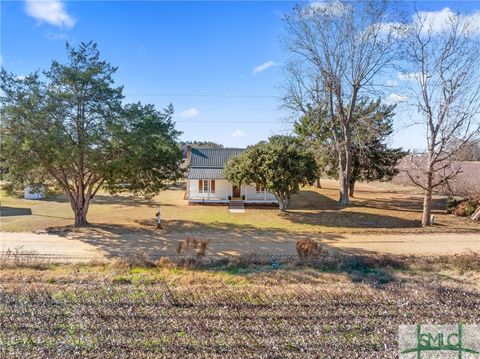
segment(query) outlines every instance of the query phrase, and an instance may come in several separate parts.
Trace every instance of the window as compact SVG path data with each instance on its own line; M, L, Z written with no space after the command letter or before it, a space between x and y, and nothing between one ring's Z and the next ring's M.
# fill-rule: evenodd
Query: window
M198 184L199 186L199 193L215 193L215 180L203 179L205 180L199 180Z
M263 193L265 190L266 189L259 184L256 184L256 192L259 193Z

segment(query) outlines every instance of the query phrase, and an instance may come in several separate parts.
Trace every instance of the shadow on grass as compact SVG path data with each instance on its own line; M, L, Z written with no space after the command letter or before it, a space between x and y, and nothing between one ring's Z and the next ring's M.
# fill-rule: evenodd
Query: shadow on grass
M11 207L0 206L0 217L15 216L19 216L32 215L32 211L31 208Z
M128 196L110 195L96 195L92 200L92 204L107 205L120 205L136 207L145 206L150 206L153 208L160 203L152 199L146 199L141 197L137 197L132 195ZM173 205L166 203L161 203L161 207L169 206Z
M421 226L421 222L417 220L410 220L397 217L371 213L346 211L324 211L320 212L302 211L293 211L285 214L285 218L295 223L313 225L317 225L327 227L356 228L413 228Z
M82 228L66 227L51 227L47 229L48 233L75 240L79 240L94 246L107 257L122 256L128 256L138 252L144 252L153 258L174 254L179 241L190 237L210 242L207 251L207 255L227 256L254 253L260 253L284 255L296 254L295 244L297 239L306 238L312 238L328 240L337 240L344 236L333 234L322 234L292 233L287 230L273 230L263 231L251 226L245 225L230 226L223 224L203 225L199 227L183 221L181 225L177 221L173 224L177 230L179 225L184 227L185 231L170 231L172 223L168 221L162 222L165 229L156 229L154 220L151 225L137 228L123 225L95 224Z
M378 199L353 199L352 204L353 207L361 207L379 209L386 210L390 210L410 212L422 212L423 208L423 199L420 197L415 197L411 196L406 198L398 199L400 198L389 198L384 200ZM440 211L444 211L446 207L446 198L434 198L432 201L432 210Z
M290 207L291 210L300 210L304 209L317 210L332 210L339 209L340 207L337 201L332 199L329 197L312 190L301 190L299 193L292 196L292 199Z
M292 283L308 281L310 276L315 277L314 272L301 272L301 278L296 275L297 269L310 268L317 272L339 274L345 274L353 283L365 283L375 286L386 284L396 280L394 275L394 271L399 270L407 270L411 267L404 259L391 255L380 255L376 253L370 254L354 254L348 251L337 250L336 252L327 256L311 261L302 261L298 259L290 258L286 260L279 260L274 256L270 256L270 259L261 256L251 255L227 260L226 258L218 261L216 265L209 264L205 269L209 269L218 272L224 272L236 276L246 276L253 273L270 272L281 270L287 271L291 279ZM199 264L194 268L202 268L201 261ZM312 285L316 280L316 278L312 278Z
M132 195L125 196L117 195L111 195L97 194L91 201L92 204L105 205L121 205L134 207L147 206L152 206L152 208L159 205L157 201L150 199L146 199L141 197L137 197ZM57 195L53 195L47 196L43 199L35 200L40 203L43 202L50 202L67 203L69 202L66 196L62 194ZM161 203L160 205L163 207L173 205L166 203Z

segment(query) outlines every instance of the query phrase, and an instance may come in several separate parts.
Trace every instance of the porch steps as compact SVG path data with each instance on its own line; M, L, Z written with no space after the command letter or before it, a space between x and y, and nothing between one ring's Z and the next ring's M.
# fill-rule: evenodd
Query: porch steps
M245 213L245 209L244 202L243 200L230 200L228 205L229 207L229 212L232 213Z

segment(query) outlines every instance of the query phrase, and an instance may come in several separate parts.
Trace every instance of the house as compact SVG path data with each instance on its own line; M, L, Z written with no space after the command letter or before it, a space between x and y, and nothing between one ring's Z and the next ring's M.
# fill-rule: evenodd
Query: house
M185 163L188 169L187 179L186 194L185 198L191 203L229 203L231 200L236 201L242 201L249 204L276 204L277 202L273 194L266 191L258 185L253 184L247 185L237 186L227 181L223 176L223 168L228 159L241 153L244 149L223 148L221 149L197 149L187 145Z
M28 186L24 188L24 199L44 199L45 197L44 188L42 185L38 190Z

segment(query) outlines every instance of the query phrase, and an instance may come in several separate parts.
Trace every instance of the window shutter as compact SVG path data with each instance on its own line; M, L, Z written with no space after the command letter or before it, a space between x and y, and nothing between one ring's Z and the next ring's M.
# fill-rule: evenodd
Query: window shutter
M211 190L210 188L211 193L215 193L215 180L211 180Z
M199 187L199 193L202 193L203 191L203 180L200 179L198 183Z

